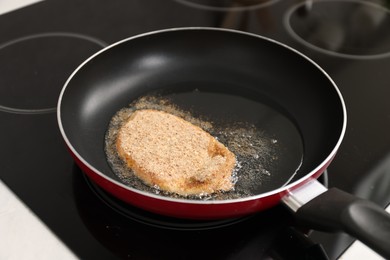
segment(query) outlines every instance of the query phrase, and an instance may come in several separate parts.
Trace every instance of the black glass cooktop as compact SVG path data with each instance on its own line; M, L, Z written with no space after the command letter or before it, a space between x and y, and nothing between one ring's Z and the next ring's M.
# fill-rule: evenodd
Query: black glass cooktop
M75 165L69 155L59 133L55 114L58 95L67 78L81 62L100 49L119 40L141 33L166 28L194 26L223 27L251 32L278 40L295 48L309 56L327 71L339 87L345 99L348 113L348 123L346 135L340 150L323 179L330 187L337 187L362 197L370 199L384 207L390 202L390 72L390 14L387 1L360 1L348 0L314 1L238 0L222 1L200 0L121 0L111 1L89 0L59 0L40 2L0 16L0 177L77 256L83 259L107 259L118 258L141 259L300 259L304 256L337 258L352 242L353 238L343 234L330 234L291 228L292 219L284 207L279 207L245 218L220 221L179 221L143 212L115 200L92 184Z

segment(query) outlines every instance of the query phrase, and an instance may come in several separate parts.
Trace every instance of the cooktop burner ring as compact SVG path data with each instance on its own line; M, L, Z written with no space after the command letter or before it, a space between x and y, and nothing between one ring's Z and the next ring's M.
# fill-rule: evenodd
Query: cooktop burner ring
M269 6L276 3L280 1L281 0L263 0L251 1L254 2L259 2L257 3L253 3L246 5L234 4L235 1L226 1L229 2L233 2L231 6L223 6L211 5L210 1L196 0L198 1L192 0L174 0L177 2L190 7L200 9L212 11L219 11L223 12L228 11L246 11L258 9ZM207 3L202 3L202 2L206 2Z
M0 54L2 58L0 61L0 68L3 72L0 82L4 87L0 89L0 111L18 114L42 114L55 112L59 93L66 79L75 68L83 61L98 50L108 45L108 44L96 38L86 35L69 32L47 32L45 33L33 34L11 40L4 43L0 44ZM61 56L61 53L56 52L58 47L70 43L68 51L76 56L67 55ZM44 43L50 39L50 44Z
M294 5L287 10L283 19L284 26L291 37L304 46L311 50L324 54L337 57L360 60L367 60L385 58L390 57L389 41L385 37L389 38L387 29L390 24L390 10L379 4L361 0L318 0L309 4L305 1ZM347 18L342 11L348 9L349 15ZM387 32L387 35L384 36L383 32ZM376 47L375 43L381 43Z

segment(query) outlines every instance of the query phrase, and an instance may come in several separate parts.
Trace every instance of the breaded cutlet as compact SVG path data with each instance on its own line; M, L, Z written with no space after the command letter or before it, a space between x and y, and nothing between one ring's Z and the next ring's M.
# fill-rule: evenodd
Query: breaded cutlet
M233 189L232 173L236 163L235 155L206 131L179 117L166 112L151 109L135 110L119 130L116 145L119 156L124 160L138 178L148 185L153 187L158 186L159 189L185 196L192 195L210 194L219 191L227 191Z

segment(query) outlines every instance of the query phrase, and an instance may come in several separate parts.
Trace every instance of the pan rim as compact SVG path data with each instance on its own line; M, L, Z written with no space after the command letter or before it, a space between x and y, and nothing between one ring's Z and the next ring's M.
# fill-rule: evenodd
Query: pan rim
M246 202L261 199L267 197L274 196L293 189L311 179L314 175L320 171L330 163L340 147L346 131L347 123L347 114L345 102L341 93L334 81L327 73L327 72L311 59L302 53L285 44L270 38L252 33L223 28L207 27L177 27L165 29L157 30L135 35L116 42L100 50L88 58L75 69L69 77L62 88L58 99L57 108L57 121L62 136L67 146L73 154L80 162L102 178L122 188L137 194L155 199L174 203L197 204L201 205L214 204L229 204ZM315 168L310 172L306 174L301 178L291 183L271 191L251 196L241 198L225 200L199 200L179 198L173 198L138 190L125 184L111 178L97 169L82 157L73 146L67 136L64 129L61 117L61 105L67 88L73 77L87 64L96 57L100 55L104 52L126 42L139 38L151 35L176 31L188 31L191 30L203 30L225 32L239 34L257 38L273 43L293 52L306 60L316 67L329 81L338 95L343 115L343 122L339 138L334 147L327 157Z

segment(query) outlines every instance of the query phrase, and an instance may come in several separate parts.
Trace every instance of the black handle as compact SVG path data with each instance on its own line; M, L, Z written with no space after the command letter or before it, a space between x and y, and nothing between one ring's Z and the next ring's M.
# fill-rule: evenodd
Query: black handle
M341 230L355 237L362 242L387 259L390 259L390 214L377 205L367 200L361 199L335 188L332 188L318 196L299 208L296 213L296 218L299 223L314 229L326 231L337 231Z

